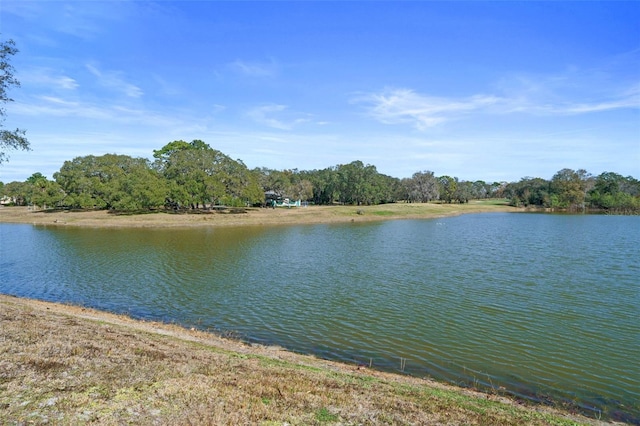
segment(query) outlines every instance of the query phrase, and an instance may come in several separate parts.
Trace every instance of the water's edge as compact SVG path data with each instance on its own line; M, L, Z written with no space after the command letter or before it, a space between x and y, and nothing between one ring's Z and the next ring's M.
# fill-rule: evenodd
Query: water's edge
M637 256L640 239L636 219L601 216L597 219L570 216L481 214L444 219L396 221L371 224L315 225L273 229L239 229L195 231L46 229L0 224L1 251L0 266L10 279L0 285L0 292L16 296L75 304L140 319L174 323L266 345L275 344L291 351L418 377L424 377L546 404L556 404L591 416L640 423L638 368L633 356L639 349L637 265L627 262Z

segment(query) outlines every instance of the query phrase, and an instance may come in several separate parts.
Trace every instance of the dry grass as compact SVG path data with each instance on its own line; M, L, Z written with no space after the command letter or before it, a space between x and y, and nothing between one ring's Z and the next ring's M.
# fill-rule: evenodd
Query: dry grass
M283 208L273 209L251 208L232 211L210 212L195 214L179 214L162 212L133 215L119 215L101 211L74 212L62 211L33 211L25 207L0 207L0 222L13 223L24 223L57 226L115 227L183 227L206 226L287 225L295 224L318 223L361 222L395 219L442 217L468 213L506 211L518 211L502 202L493 201L477 201L462 205L458 204L417 203L413 204L402 203L372 206L315 206L296 208Z
M311 425L446 424L451 425L592 424L596 422L546 408L522 406L506 398L463 390L417 378L393 375L290 353L274 347L252 346L194 330L186 330L173 325L135 321L126 317L70 306L0 296L0 424L76 424L279 425Z

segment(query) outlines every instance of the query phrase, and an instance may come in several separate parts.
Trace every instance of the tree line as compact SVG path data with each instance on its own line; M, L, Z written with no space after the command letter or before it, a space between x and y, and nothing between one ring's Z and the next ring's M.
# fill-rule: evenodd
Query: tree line
M549 180L526 177L517 182L506 184L503 195L509 199L511 204L517 206L545 208L555 210L582 211L599 211L619 213L640 213L640 181L630 176L625 177L613 172L604 172L597 176L593 176L584 169L574 170L565 168L559 171Z
M562 169L549 181L539 178L525 178L515 183L460 180L456 177L435 175L433 171L418 171L409 178L400 179L379 173L375 166L356 161L319 170L304 171L261 168L250 169L240 160L235 160L198 139L188 142L178 139L153 152L153 160L114 154L80 156L65 162L51 181L40 173L35 173L23 182L0 183L0 196L5 204L32 205L41 208L100 209L135 211L165 209L192 210L221 206L238 207L265 205L265 192L277 197L305 201L320 205L340 204L367 205L400 202L424 202L465 203L472 199L509 198L511 205L572 210L594 209L620 212L640 212L640 181L608 172L595 177L582 170Z

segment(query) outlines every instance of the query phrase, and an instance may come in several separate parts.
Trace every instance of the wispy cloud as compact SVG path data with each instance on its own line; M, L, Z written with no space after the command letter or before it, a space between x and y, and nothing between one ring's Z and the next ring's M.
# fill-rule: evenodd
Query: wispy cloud
M254 120L255 122L273 128L283 130L292 130L296 125L310 121L309 115L305 114L292 112L288 111L288 107L286 105L274 104L269 104L252 108L247 112L247 116Z
M274 60L267 62L252 62L237 60L227 65L229 68L234 71L243 75L253 77L273 77L277 75L279 67Z
M463 114L484 109L504 101L494 96L478 95L463 99L454 99L421 95L409 89L388 89L378 93L373 93L356 98L354 102L368 104L368 111L371 116L381 122L387 124L412 123L419 129L423 130L453 119Z
M638 109L640 108L640 84L625 91L616 97L591 103L577 103L569 105L564 108L559 108L559 112L563 112L569 114L581 114L586 113L607 111L612 110L633 108Z
M156 84L158 88L158 92L164 95L169 96L177 96L183 94L184 90L181 86L172 81L169 81L157 74L153 74L152 77L153 80Z
M586 101L574 100L566 100L560 95L548 93L544 96L540 95L545 91L540 88L523 90L512 92L510 96L504 96L480 94L464 98L452 98L438 97L417 93L410 89L387 89L380 92L357 96L352 102L366 105L369 116L385 124L397 124L408 123L420 130L425 130L442 124L448 121L460 119L473 114L511 114L516 113L536 115L575 115L600 112L619 109L640 108L640 85L636 85L611 97Z
M44 86L54 90L73 90L79 87L78 82L73 78L69 76L61 74L48 68L41 68L28 71L22 74L20 78L21 83L35 85Z
M97 77L100 84L107 88L115 90L124 94L129 97L138 98L143 95L142 89L135 85L125 81L122 77L122 72L110 71L104 72L100 70L95 66L90 64L85 64L90 73Z
M103 32L109 23L124 20L131 16L135 7L135 2L100 2L92 1L63 3L55 1L30 2L10 0L2 0L2 12L13 15L27 22L38 22L38 27L29 29L33 32L40 32L44 29L49 29L59 33L70 35L82 39L90 39Z
M172 126L179 126L183 124L182 120L174 115L143 108L137 108L116 104L99 104L78 100L71 100L55 96L36 96L24 102L15 102L12 106L12 114L27 116L33 116L45 118L55 117L64 118L79 118L104 121L108 123L133 124L165 128Z

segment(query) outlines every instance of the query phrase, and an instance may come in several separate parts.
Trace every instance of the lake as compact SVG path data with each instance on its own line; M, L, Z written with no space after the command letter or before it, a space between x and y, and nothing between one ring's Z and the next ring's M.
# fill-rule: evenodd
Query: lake
M640 423L640 216L618 216L492 213L426 220L404 220L357 224L181 229L97 229L0 224L0 293L70 303L234 335L251 342L281 345L289 350L352 363L506 393L532 400L566 403L593 416Z

